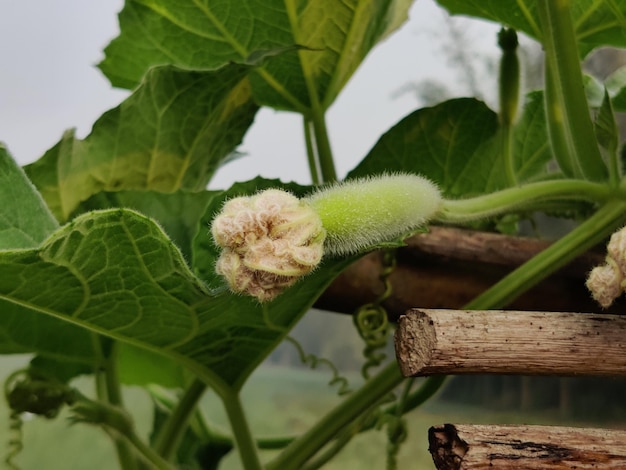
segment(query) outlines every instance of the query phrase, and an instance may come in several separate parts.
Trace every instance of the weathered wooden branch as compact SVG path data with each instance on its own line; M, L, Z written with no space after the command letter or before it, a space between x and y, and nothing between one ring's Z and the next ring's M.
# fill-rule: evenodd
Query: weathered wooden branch
M405 376L444 374L503 374L567 376L576 375L599 376L626 376L626 316L598 314L512 311L493 310L487 311L412 309L399 319L395 340L397 360Z
M407 310L416 306L427 308L460 308L524 262L531 258L549 245L548 241L527 237L517 237L449 227L431 227L429 232L406 239L407 246L397 251L397 265L390 278L393 287L391 295L384 304L393 322ZM506 307L521 310L603 312L584 286L585 277L592 267L603 262L605 251L601 250L580 256ZM382 270L381 255L377 251L360 259L341 274L316 303L316 307L337 312L352 313L362 304L373 301L385 289L379 278ZM621 299L603 313L626 312L626 301Z
M438 470L513 469L517 470L560 469L626 469L626 431L599 429L541 426L461 425L447 424L429 428L429 449Z

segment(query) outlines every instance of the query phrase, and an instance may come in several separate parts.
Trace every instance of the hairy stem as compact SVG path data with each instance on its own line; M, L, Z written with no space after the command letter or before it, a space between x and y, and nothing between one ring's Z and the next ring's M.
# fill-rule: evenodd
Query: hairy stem
M118 348L117 343L111 341L109 351L103 354L102 371L96 375L96 388L98 398L102 401L118 407L123 407L123 401L117 369L117 352ZM138 469L138 465L135 453L127 440L117 435L112 434L111 437L113 439L120 467L125 470L134 470ZM100 340L100 350L106 349L103 345L103 340Z

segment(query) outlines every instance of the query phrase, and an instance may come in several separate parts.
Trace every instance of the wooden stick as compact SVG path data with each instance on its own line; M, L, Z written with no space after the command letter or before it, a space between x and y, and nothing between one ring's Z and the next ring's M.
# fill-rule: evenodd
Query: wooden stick
M424 253L462 260L509 266L517 266L525 262L550 245L549 241L535 238L512 236L495 233L448 227L430 226L428 232L416 235L406 240L407 250L419 253ZM604 261L605 253L588 252L583 254L575 259L566 267L566 271L571 275L584 277L590 268Z
M484 311L422 309L413 309L399 319L395 340L397 360L405 376L420 376L440 374L487 374L621 376L626 376L626 316L615 315L491 310Z
M407 246L397 251L397 265L390 278L393 287L391 295L384 304L393 322L412 307L459 309L521 264L549 246L549 242L527 237L515 237L456 228L431 226L428 232L406 239ZM584 279L593 267L604 262L605 250L601 247L599 252L591 251L577 258L512 302L507 308L519 310L568 311L608 313L621 313L626 311L626 295L618 300L609 309L604 310L594 301L584 285ZM385 289L379 278L382 268L380 252L374 252L361 258L338 276L322 297L316 303L317 308L351 314L364 303L372 302Z
M429 428L429 449L437 469L443 470L512 469L520 470L559 469L626 469L626 431L599 429L541 426L464 425L446 424Z

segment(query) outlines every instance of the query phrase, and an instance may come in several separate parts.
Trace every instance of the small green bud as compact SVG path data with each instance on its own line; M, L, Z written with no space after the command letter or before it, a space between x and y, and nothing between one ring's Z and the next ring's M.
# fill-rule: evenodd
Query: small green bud
M519 59L517 55L518 39L515 29L502 28L498 34L498 43L502 51L502 55L500 64L499 85L500 115L501 121L506 125L511 125L515 120L518 108L520 84L520 68Z
M389 174L375 177L352 180L321 189L305 200L320 217L327 234L324 251L333 255L342 255L356 253L379 243L392 240L408 233L420 227L438 211L442 200L440 193L435 184L420 176L408 174Z

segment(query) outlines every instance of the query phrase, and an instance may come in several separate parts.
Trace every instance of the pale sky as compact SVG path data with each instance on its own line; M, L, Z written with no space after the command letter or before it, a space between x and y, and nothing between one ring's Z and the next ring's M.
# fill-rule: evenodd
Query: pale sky
M129 92L113 89L95 66L102 58L102 49L118 34L117 15L123 4L122 0L93 1L77 0L4 0L0 5L0 138L20 165L34 161L58 141L66 128L76 127L79 138L86 136L95 120L106 110L119 104ZM339 176L343 176L361 160L382 134L405 116L422 105L414 93L397 93L410 83L427 79L439 81L452 89L455 96L470 95L460 69L450 67L450 58L443 50L449 35L444 12L430 0L418 0L411 10L409 22L371 52L327 114L327 121ZM260 112L239 150L248 156L219 169L211 187L226 187L235 182L259 176L310 183L299 115L265 109ZM469 55L478 54L493 60L499 56L495 35L499 27L461 18L454 23L460 26ZM484 85L487 95L498 87L493 74Z

